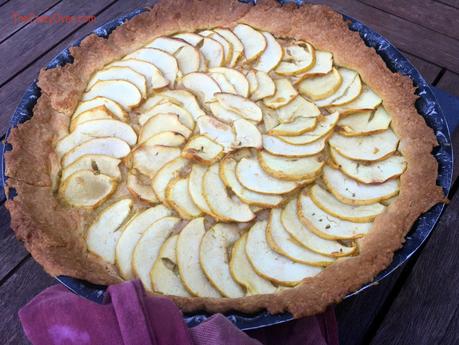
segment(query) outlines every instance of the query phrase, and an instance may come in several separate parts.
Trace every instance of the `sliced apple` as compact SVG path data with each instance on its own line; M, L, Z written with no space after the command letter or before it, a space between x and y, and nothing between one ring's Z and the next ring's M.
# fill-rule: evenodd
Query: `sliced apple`
M389 206L397 200L398 196L399 195L395 196L391 198L381 201L381 205L382 204L386 206Z
M270 97L274 95L276 91L276 86L272 78L265 72L261 71L257 71L255 74L257 79L258 85L258 87L255 92L250 96L253 101L257 101L267 97Z
M334 148L330 148L330 152L334 162L335 162L341 171L350 177L362 183L371 184L384 182L390 179L401 175L406 169L407 164L403 157L399 155L392 155L385 159L372 162L361 162L352 160L345 157L338 153Z
M338 130L340 134L347 136L356 136L372 134L384 131L389 128L391 121L390 115L385 111L384 107L380 106L375 110L366 110L351 114L342 118L338 123Z
M279 254L288 258L293 261L313 266L317 266L319 267L326 266L334 262L335 258L328 257L314 252L304 247L293 238L287 231L281 221L281 216L282 210L278 208L276 209L271 209L269 221L266 233L267 241L270 247Z
M337 199L344 203L351 205L369 205L392 197L398 194L399 190L399 181L395 180L389 180L380 184L363 184L348 177L338 170L325 165L323 172L323 179L327 187Z
M167 163L161 168L158 171L154 177L152 182L152 186L158 198L162 202L166 200L166 190L169 182L177 177L181 176L181 174L189 165L189 161L183 158L179 157Z
M152 204L158 203L158 200L151 186L151 177L144 175L131 171L127 175L127 179L126 186L129 191L133 197Z
M271 249L267 242L266 237L267 221L259 221L253 225L248 233L246 245L246 254L255 271L264 278L281 285L288 286L293 286L297 285L305 278L314 276L318 274L323 270L319 267L315 267L295 262L284 256L280 255Z
M173 114L158 114L147 121L141 129L138 142L143 143L151 137L159 133L167 131L171 131L183 135L186 139L191 135L192 131L181 123L177 115Z
M227 109L236 113L249 120L258 122L262 120L262 112L260 108L252 101L246 98L241 96L228 93L216 93L215 96L217 100L221 105Z
M121 160L110 156L105 155L91 154L81 156L81 157L63 169L61 173L61 180L64 181L68 177L74 173L81 170L88 170L108 176L116 180L121 180L121 173L119 167Z
M195 163L192 167L189 177L188 190L193 201L200 210L205 213L209 215L213 214L205 199L203 191L203 181L204 175L207 171L207 167Z
M204 225L204 218L200 217L190 221L181 231L177 240L176 251L177 263L181 279L185 287L192 295L202 297L221 297L220 293L211 285L203 271L200 264L200 253L199 249L202 239L206 232Z
M331 112L339 111L341 115L353 113L360 110L371 110L376 108L382 103L382 99L373 91L368 87L364 86L359 96L353 101L343 105L336 106L332 106L327 109Z
M117 120L107 119L100 119L85 122L81 124L70 134L59 141L56 145L56 152L61 155L84 142L97 137L113 137L118 138L133 146L137 141L137 135L130 125Z
M136 86L142 95L143 98L145 98L147 94L147 86L145 77L141 74L135 71L129 67L117 67L113 66L96 72L90 80L87 85L86 90L89 90L96 82L106 80L125 80L131 83Z
M185 288L179 276L178 272L176 254L176 246L178 235L175 235L168 238L162 245L157 258L150 273L150 276L153 290L164 295L169 295L187 297L192 297Z
M110 138L97 138L91 139L77 146L71 150L66 153L62 158L62 166L65 167L69 165L75 161L79 158L84 155L91 154L98 154L107 155L116 158L122 158L128 155L131 149L127 143L121 139L108 137Z
M195 218L201 216L201 211L195 204L192 199L188 189L189 179L185 178L177 177L169 182L166 189L165 196L168 205L169 205L178 213L181 218L190 220Z
M201 116L205 115L205 112L201 108L195 97L191 92L184 90L171 90L165 89L167 90L162 91L159 95L168 99L187 110L192 116L194 120L198 119Z
M115 119L119 119L111 113L106 107L102 105L85 111L72 118L70 125L70 132L74 131L76 127L85 122L95 120L106 119L104 120Z
M115 248L122 231L118 231L129 215L132 207L132 200L128 199L122 199L105 208L90 225L85 236L86 243L89 251L97 255L110 264L115 264Z
M268 134L276 136L296 136L312 130L316 127L317 123L317 118L303 117L296 117L292 122L277 124L279 125L275 126L267 131Z
M268 152L263 150L258 153L258 158L261 168L267 173L275 177L280 179L300 182L301 181L315 178L319 175L324 164L322 157L319 155L300 158L293 158L277 156L273 155Z
M116 264L122 277L127 280L130 280L134 278L134 274L132 266L132 259L135 247L145 231L154 223L158 220L172 215L172 211L164 206L162 204L154 207L146 209L133 216L125 226L118 239L115 252L116 256Z
M315 100L315 104L320 107L331 106L338 100L342 97L347 97L346 94L350 89L353 96L352 90L353 90L355 84L361 86L360 81L360 77L356 71L345 68L341 67L343 68L338 68L338 71L342 79L342 81L338 89L334 93L327 97L319 100ZM357 93L356 97L359 95L361 90L359 88L359 93Z
M215 80L208 75L200 72L194 72L186 75L181 81L184 87L190 90L202 103L206 103L215 100L214 94L222 91L219 86Z
M150 273L157 258L161 247L166 240L177 227L180 223L181 219L174 217L163 217L153 223L145 230L135 246L132 258L132 266L134 275L140 279L145 289L152 292L152 286Z
M247 78L244 74L237 70L232 68L224 67L218 67L216 68L211 68L209 71L212 73L219 73L223 74L226 78L232 85L235 89L237 94L243 97L248 97L249 93L249 82Z
M201 52L206 59L208 68L218 67L223 65L225 60L225 51L223 45L216 40L212 38L204 37L200 49Z
M308 227L302 223L299 217L299 209L297 203L298 199L294 198L288 203L283 210L281 216L281 221L287 231L295 240L308 249L315 252L326 256L335 257L348 256L355 252L357 247L347 247L334 240L329 240L318 236Z
M162 93L166 91L158 92L153 94L148 98L137 108L136 107L135 113L138 114L145 112L146 112L156 106L165 103L171 103L178 104L178 102L176 102L164 96Z
M286 76L299 74L304 72L311 68L315 63L315 49L308 43L297 43L299 44L287 46L283 48L283 56L282 60L276 68L275 70L277 74Z
M277 115L281 123L289 123L293 121L298 117L317 117L321 115L319 108L315 104L308 101L301 96L298 96L286 105L278 108L277 111Z
M237 178L236 173L236 169L237 163L234 159L230 158L226 158L220 162L220 177L229 188L245 203L256 206L268 208L276 207L283 202L283 198L278 195L268 194L264 194L258 193L246 188L241 184Z
M179 70L185 75L189 73L198 71L200 64L200 55L198 50L194 47L186 42L182 40L168 37L158 37L145 47L150 48L154 48L159 49L168 53L175 57L177 61Z
M152 177L166 164L171 161L181 156L181 149L177 147L172 147L156 145L143 145L136 149L133 153L133 168L136 169L143 174ZM157 135L161 135L161 133Z
M263 135L263 146L265 150L274 155L280 156L291 157L303 157L315 155L320 152L325 148L326 136L324 136L317 140L311 143L303 145L292 145L285 142L278 138L273 136Z
M223 146L203 135L198 135L191 138L190 139L183 149L182 153L182 157L202 164L211 165L222 157L224 153L223 150Z
M223 221L248 222L253 219L255 215L247 204L243 203L236 197L232 198L228 195L225 185L219 175L219 164L214 164L206 172L203 179L203 190L205 199L211 210L218 220Z
M199 47L199 50L206 61L208 67L215 67L220 66L224 63L225 59L224 52L224 47L220 43L215 40L211 38L192 33L181 33L174 36L183 40L194 46Z
M233 131L232 127L210 116L201 116L197 121L197 126L201 135L204 135L213 140L219 144L224 147L224 152L228 152L232 150L235 140L235 135Z
M214 117L223 122L228 124L232 124L235 121L242 118L242 115L232 110L225 108L222 104L217 101L211 103L209 103L209 107Z
M132 58L132 59L119 60L114 62L109 65L111 66L124 67L128 67L141 74L145 77L148 90L153 90L162 88L168 85L169 81L163 76L161 72L156 66L151 63L137 59Z
M286 105L294 99L298 95L298 91L296 90L288 79L274 79L275 88L275 92L273 96L262 98L265 105L271 108L276 109Z
M202 239L200 246L200 261L202 269L211 283L223 296L231 298L243 297L245 295L243 290L239 284L233 279L230 272L228 252L231 247L240 236L241 231L237 225L217 223L210 230L206 232Z
M342 77L340 73L334 67L331 72L323 75L314 76L307 78L303 79L298 85L298 89L300 93L305 96L314 101L320 100L329 97L335 93L341 85L342 81Z
M216 28L212 30L214 31L220 35L232 45L233 49L233 53L231 59L232 60L226 63L231 67L234 67L243 53L244 47L242 43L239 39L231 30L223 28Z
M180 122L188 128L193 131L195 123L193 118L191 114L184 107L173 104L174 103L164 102L153 107L147 111L141 114L138 119L141 126L142 126L151 118L159 114L173 114L177 116Z
M349 86L345 92L342 96L334 100L332 103L333 106L337 106L345 104L347 104L353 101L360 95L362 91L362 86L363 88L361 81L360 76L358 75Z
M359 223L343 220L324 211L313 202L310 196L302 194L299 198L299 217L304 224L312 231L322 238L333 240L338 240L345 239L347 240L360 238L366 235L371 230L372 224L371 222L363 223Z
M164 131L153 135L143 142L143 143L136 147L136 151L137 150L143 147L150 146L155 146L176 147L182 146L185 143L186 139L182 134L176 132L170 131Z
M230 271L235 281L236 281L245 288L247 296L259 294L275 293L276 288L270 281L263 278L256 273L251 264L246 254L245 250L247 238L247 234L243 234L235 243L232 249L230 263Z
M233 52L233 47L231 43L218 33L212 30L204 30L199 32L199 35L203 36L208 37L216 41L222 45L224 53L224 60L222 64L223 65L231 64Z
M333 68L333 55L329 52L322 51L316 50L315 53L315 63L310 69L303 73L290 77L292 81L295 85L302 81L303 79L311 77L319 76L327 74L331 72Z
M264 194L284 194L292 191L298 187L297 183L290 181L281 180L266 173L261 167L257 159L255 158L243 158L238 164L236 170L237 180L246 188L253 191Z
M131 59L133 58L148 62L156 66L160 71L165 78L169 81L169 85L173 87L177 78L177 75L179 71L178 63L176 58L170 54L164 51L154 48L141 48L130 54L125 57L125 59Z
M273 35L268 32L262 32L267 44L266 48L257 61L254 66L256 70L268 73L269 72L278 66L284 56L284 52L281 46L274 37Z
M277 113L274 109L269 108L264 105L262 101L258 101L257 103L262 110L263 116L263 127L265 132L269 132L272 129L280 124Z
M111 113L117 117L122 120L127 120L127 112L121 107L119 103L109 98L99 96L89 100L81 102L76 109L72 115L72 119L76 118L78 115L91 109L101 106L105 106Z
M384 211L385 207L381 204L377 203L369 205L355 206L345 204L336 199L333 195L318 185L313 185L309 191L309 195L312 201L320 208L327 213L342 220L358 223L365 223L373 221L376 217Z
M249 72L245 72L246 77L249 83L249 96L251 96L258 88L258 80L256 76L256 71L252 70L247 71Z
M124 110L129 110L136 106L140 103L142 99L142 95L138 88L133 84L125 80L100 80L95 83L83 96L82 100L87 101L97 97L104 97L112 100L116 102L122 106Z
M245 119L241 119L234 121L233 126L236 136L235 147L238 148L247 147L251 147L260 149L262 146L262 137L260 132L256 126L251 122Z
M325 136L332 131L339 119L339 113L335 112L335 113L328 115L324 115L321 120L316 127L312 131L306 132L300 135L296 136L279 136L279 138L289 144L296 145L304 145L315 141Z
M59 189L59 192L62 198L69 204L74 207L87 208L95 208L108 199L114 192L117 186L116 180L109 176L98 173L91 170L79 170L67 177L62 183Z
M307 71L306 70L306 74L312 75L325 74L329 73L332 70L333 66L333 55L329 52L316 50L315 53L315 63L313 67Z
M174 37L182 40L194 46L201 44L203 43L204 37L195 33L185 32L183 33L175 34Z
M222 91L222 92L235 94L237 93L235 88L234 87L228 80L223 73L211 72L210 75L217 83Z
M335 133L329 138L329 144L340 154L350 159L366 161L371 161L380 160L390 155L397 150L399 139L393 132L393 131L389 129L383 132L366 136L348 137Z
M254 60L258 58L265 50L267 46L267 42L265 36L258 31L248 25L244 24L237 24L233 30L234 33L239 39L242 43L244 47L243 51L245 59L249 62Z

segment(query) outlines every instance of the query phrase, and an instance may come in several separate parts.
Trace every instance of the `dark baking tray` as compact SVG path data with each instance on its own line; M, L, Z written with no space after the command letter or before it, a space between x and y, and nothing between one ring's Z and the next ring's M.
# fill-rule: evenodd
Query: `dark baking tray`
M452 150L449 129L441 109L430 87L421 75L405 57L389 42L384 38L353 18L343 16L348 22L351 30L357 31L368 46L375 48L391 70L410 77L417 88L417 93L420 97L416 103L416 108L436 134L439 144L433 151L439 165L439 172L437 183L442 186L446 195L450 190L452 176ZM384 279L411 257L420 247L433 230L444 208L444 204L438 204L432 208L418 219L407 236L403 248L396 252L392 263L374 279L374 281L365 285L358 290L346 296L346 298L357 294ZM261 312L254 315L248 315L236 312L229 312L225 316L241 329L246 330L264 327L288 321L292 319L291 315L287 313L272 315L266 312ZM99 303L102 302L106 287L93 284L67 276L58 276L57 280L75 293ZM32 111L40 92L35 80L26 91L10 122L10 128L30 119L32 115ZM113 29L122 24L129 19L145 11L145 9L137 9L128 14L113 20L92 31L98 36L107 37ZM67 48L60 53L47 65L47 69L71 63L73 59ZM194 326L207 319L210 315L204 312L184 315L185 322L190 326ZM8 130L3 151L9 151L11 148L7 141L10 130ZM70 46L78 46L83 38L70 44ZM2 181L5 182L4 167L2 163ZM8 197L14 197L14 190Z

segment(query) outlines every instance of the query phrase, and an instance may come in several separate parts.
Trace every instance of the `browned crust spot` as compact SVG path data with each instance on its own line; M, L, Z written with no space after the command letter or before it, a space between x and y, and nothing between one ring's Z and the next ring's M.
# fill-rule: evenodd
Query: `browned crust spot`
M67 275L101 284L113 284L121 281L116 269L88 252L83 236L83 230L88 222L88 213L60 204L52 190L53 155L53 143L66 127L92 73L107 64L142 46L156 36L221 26L232 26L236 23L244 23L272 33L278 37L292 37L310 42L318 49L332 51L336 63L358 71L365 82L384 99L384 106L393 117L392 128L401 139L400 148L408 164L407 170L401 177L400 197L382 214L376 218L372 231L359 242L360 255L339 260L316 277L305 279L301 286L272 295L259 295L235 299L223 298L172 298L184 312L203 310L210 312L222 312L234 310L250 313L265 309L272 313L288 311L298 318L323 311L327 305L340 301L346 294L369 282L392 261L394 251L402 246L405 236L417 218L435 204L444 200L443 191L436 183L438 165L431 152L437 143L434 134L413 106L416 98L412 81L407 77L391 72L374 49L367 47L357 33L349 30L341 15L325 6L309 5L298 7L291 5L281 6L274 0L260 2L255 6L241 4L236 1L204 0L179 0L162 2L119 27L106 39L92 35L83 40L80 47L70 48L75 62L49 70L41 70L38 83L43 93L33 111L33 118L12 131L9 141L14 149L6 154L8 182L7 188L15 188L18 194L13 201L7 201L6 206L11 213L12 225L16 235L50 275Z

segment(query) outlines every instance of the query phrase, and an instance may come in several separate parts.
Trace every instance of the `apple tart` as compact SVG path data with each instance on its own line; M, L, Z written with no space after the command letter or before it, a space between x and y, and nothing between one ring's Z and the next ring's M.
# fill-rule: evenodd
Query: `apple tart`
M433 205L444 200L441 188L436 185L437 163L431 153L437 139L416 110L414 89L409 78L391 72L374 50L366 46L357 33L350 31L340 15L327 7L314 5L292 6L268 1L252 6L232 1L163 1L117 28L106 39L91 35L70 51L75 60L69 65L41 71L38 81L41 91L32 119L13 130L9 139L13 149L6 154L8 186L18 194L7 202L13 229L39 263L52 275L67 275L106 285L139 278L148 292L170 296L185 312L204 310L215 312L234 310L251 313L264 308L273 313L289 311L296 317L317 313L374 278L389 263L415 220Z

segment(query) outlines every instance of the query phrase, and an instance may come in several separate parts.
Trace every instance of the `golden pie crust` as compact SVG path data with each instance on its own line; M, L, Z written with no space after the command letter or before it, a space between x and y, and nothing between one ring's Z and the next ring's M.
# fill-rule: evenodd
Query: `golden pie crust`
M53 146L55 136L67 130L70 118L80 99L93 72L135 50L158 36L215 27L231 27L238 23L244 23L270 32L277 37L289 37L309 42L318 49L332 52L336 64L358 71L361 77L384 101L384 106L392 117L392 128L400 139L400 148L408 167L400 179L400 196L374 222L372 231L359 241L359 255L340 260L314 277L305 279L299 286L273 294L234 298L171 297L184 312L203 310L210 312L222 312L233 310L250 313L265 309L272 313L291 312L295 318L322 312L329 304L338 302L347 294L369 282L392 261L394 252L403 245L405 235L419 216L437 203L446 200L441 188L436 185L438 164L431 152L437 142L434 134L413 106L417 98L411 79L390 71L375 50L366 46L357 33L350 30L341 15L323 5L280 5L275 1L260 1L254 6L232 1L202 0L163 1L117 28L105 39L93 34L84 39L78 47L69 48L75 61L64 66L48 70L41 70L38 81L42 94L34 108L32 119L12 130L9 141L14 149L5 155L8 179L6 189L14 188L18 195L5 203L11 214L12 228L34 258L53 276L66 275L101 284L114 284L122 281L115 268L88 251L83 234L94 214L83 209L72 208L59 202L52 188L52 179L56 158Z

